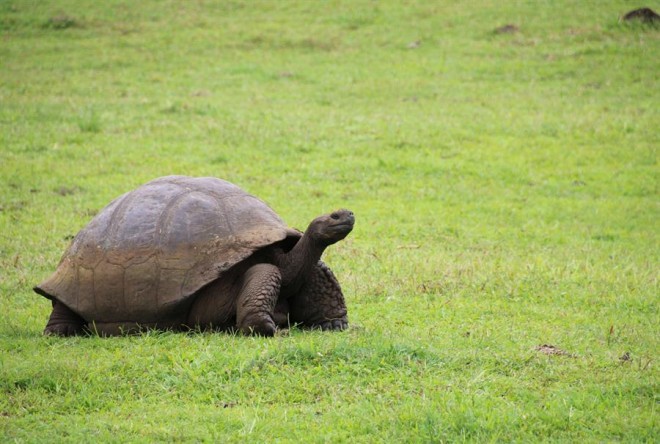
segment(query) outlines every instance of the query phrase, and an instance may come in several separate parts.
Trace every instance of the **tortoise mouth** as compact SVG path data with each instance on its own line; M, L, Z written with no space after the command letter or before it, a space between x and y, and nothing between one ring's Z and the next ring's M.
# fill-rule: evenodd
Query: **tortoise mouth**
M308 230L310 235L326 246L332 244L345 238L353 229L355 221L354 215L351 211L342 209L319 217L312 222Z
M343 222L336 224L335 224L330 227L331 230L339 232L351 232L354 226L354 222L352 221L345 221L347 222Z
M332 225L328 227L327 232L329 236L328 237L333 243L343 239L353 230L354 226L354 220L346 220Z

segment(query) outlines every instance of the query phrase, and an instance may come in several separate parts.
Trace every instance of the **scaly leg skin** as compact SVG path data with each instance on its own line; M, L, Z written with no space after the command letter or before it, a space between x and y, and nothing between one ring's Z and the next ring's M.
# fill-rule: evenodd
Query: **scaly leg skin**
M87 323L84 319L75 313L62 303L53 300L53 309L50 317L44 332L45 335L61 336L71 336L82 335L87 333L86 327Z
M269 264L257 264L248 269L244 276L243 285L237 300L237 327L245 334L254 334L262 336L273 336L277 327L273 318L274 311L280 291L281 281L281 274L276 266Z
M303 326L325 330L345 330L348 326L347 312L344 297L339 283L329 267L320 260L313 270L310 278L301 290L299 294L289 299L291 321L301 323Z

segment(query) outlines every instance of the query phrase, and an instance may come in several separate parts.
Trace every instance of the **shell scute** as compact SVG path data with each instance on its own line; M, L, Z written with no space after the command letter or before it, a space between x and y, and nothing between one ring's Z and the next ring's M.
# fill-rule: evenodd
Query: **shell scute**
M154 322L171 316L191 302L190 297L202 287L221 276L227 270L259 249L298 234L286 226L279 216L262 201L230 183L217 178L194 178L182 176L167 176L152 181L112 201L78 233L63 256L55 273L35 288L38 293L60 301L89 321L108 322L121 322L125 321Z

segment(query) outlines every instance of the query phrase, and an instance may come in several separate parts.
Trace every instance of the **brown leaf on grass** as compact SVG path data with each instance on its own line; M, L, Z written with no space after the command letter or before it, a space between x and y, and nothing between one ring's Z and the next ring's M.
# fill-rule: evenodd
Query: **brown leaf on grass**
M535 347L536 351L543 353L547 355L560 355L564 356L575 357L575 355L559 348L553 345L545 344L540 345Z

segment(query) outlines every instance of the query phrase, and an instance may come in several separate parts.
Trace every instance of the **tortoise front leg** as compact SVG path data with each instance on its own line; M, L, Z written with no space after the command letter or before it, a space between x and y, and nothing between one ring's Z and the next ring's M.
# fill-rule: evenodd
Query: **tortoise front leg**
M44 331L44 335L63 336L70 336L81 335L87 333L86 329L87 323L84 319L75 313L62 303L57 301L53 301L53 310Z
M291 321L300 323L304 326L326 330L343 330L348 328L347 312L344 297L339 283L330 268L320 260L316 267L312 270L310 278L302 288L299 294L293 296L289 301Z
M263 336L274 336L276 325L273 318L274 311L280 291L281 281L281 275L279 270L276 266L269 264L257 264L248 269L244 277L242 286L237 301L237 327L245 334L255 334Z

